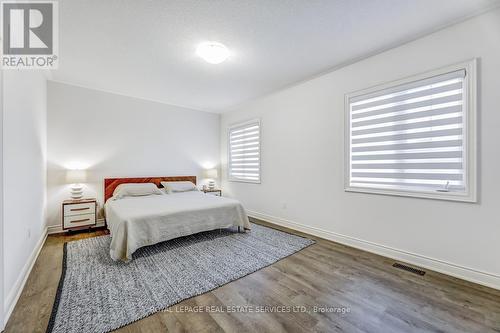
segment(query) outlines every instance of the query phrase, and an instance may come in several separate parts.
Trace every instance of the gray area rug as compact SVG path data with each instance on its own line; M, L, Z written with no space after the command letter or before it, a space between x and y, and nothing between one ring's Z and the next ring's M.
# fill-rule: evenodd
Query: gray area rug
M110 236L103 236L65 243L64 248L63 270L47 332L61 333L80 332L108 332L134 322L186 299L209 291L263 268L314 243L314 241L259 225L252 224L252 230L247 233L237 233L231 230L219 230L201 233L168 241L139 249L134 255L134 259L130 263L113 262L109 255Z

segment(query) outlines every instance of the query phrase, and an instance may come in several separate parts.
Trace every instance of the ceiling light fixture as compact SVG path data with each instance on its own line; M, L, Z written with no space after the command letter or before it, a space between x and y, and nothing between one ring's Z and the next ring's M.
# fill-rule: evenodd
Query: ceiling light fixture
M196 50L196 54L202 58L209 63L213 64L217 64L221 63L226 60L229 56L229 51L226 46L220 43L216 42L204 42L199 45Z

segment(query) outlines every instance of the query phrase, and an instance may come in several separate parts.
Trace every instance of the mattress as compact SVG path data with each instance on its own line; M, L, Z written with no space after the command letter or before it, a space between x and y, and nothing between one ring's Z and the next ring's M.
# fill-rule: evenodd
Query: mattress
M177 193L136 197L129 197L116 200L112 198L105 203L105 215L112 239L110 247L110 255L113 260L119 260L128 261L132 259L132 255L138 248L168 240L205 231L238 226L249 230L250 225L246 212L239 201L229 198L216 196L197 191L191 191Z

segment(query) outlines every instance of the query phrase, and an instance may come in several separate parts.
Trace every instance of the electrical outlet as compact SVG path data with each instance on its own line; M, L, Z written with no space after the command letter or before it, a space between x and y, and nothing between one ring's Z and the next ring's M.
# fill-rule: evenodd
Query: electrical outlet
M27 230L27 238L30 239L31 237L31 230L29 227Z

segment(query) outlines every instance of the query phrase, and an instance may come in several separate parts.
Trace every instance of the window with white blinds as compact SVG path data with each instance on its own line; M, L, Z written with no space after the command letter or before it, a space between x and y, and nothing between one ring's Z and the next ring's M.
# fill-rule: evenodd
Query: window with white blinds
M472 66L465 67L412 79L393 85L371 89L360 94L352 94L346 97L346 125L349 136L346 148L347 169L346 190L439 198L467 201L475 201L475 183L471 173L476 171L470 158L475 154L468 149L474 147L469 141L472 137L471 123L472 113L470 99L469 70Z
M250 182L255 183L260 183L260 120L253 120L251 121L236 125L229 128L228 149L228 164L229 180L234 181Z

